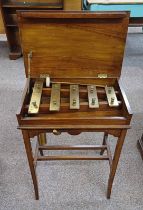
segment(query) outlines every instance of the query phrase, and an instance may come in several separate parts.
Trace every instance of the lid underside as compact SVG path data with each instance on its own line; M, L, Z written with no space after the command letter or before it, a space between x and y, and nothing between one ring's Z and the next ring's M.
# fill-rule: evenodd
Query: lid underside
M53 78L84 78L97 77L98 74L106 74L110 77L120 77L124 52L124 51L129 19L129 12L71 12L27 11L19 11L18 16L24 59L26 76L28 76L28 53L32 50L32 57L30 67L30 77L38 77L42 74L49 74Z

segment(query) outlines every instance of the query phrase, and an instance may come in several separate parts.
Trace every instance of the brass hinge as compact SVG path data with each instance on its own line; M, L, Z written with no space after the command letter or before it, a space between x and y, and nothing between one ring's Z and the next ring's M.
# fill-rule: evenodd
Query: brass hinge
M98 74L98 78L107 78L109 76L106 74Z

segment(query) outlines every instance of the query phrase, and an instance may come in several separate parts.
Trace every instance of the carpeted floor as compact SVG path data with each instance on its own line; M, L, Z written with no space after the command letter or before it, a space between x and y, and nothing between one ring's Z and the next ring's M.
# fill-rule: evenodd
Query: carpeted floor
M109 168L106 161L60 161L39 163L37 170L39 183L40 201L34 200L34 192L22 138L20 131L16 129L17 125L17 121L15 115L20 102L25 81L23 62L22 58L12 62L8 58L8 50L5 42L0 41L0 210L88 210L143 210L143 163L136 147L137 138L140 138L143 131L143 33L134 33L132 28L128 36L125 57L123 66L121 79L134 114L132 122L132 129L128 132L117 171L113 187L112 195L110 200L106 200L106 189L107 185ZM101 134L85 133L75 137L64 134L57 137L49 135L49 143L65 142L70 143L87 143L91 144L97 142L101 139ZM113 145L112 150L114 149L115 140L111 135L110 141Z

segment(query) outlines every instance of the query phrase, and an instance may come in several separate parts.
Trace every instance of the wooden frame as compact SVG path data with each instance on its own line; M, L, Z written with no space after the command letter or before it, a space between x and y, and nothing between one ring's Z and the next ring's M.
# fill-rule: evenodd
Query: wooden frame
M108 182L107 194L107 198L110 198L111 194L112 186L117 167L125 137L127 129L128 128L123 129L119 129L118 139L113 159L110 153L109 144L107 143L106 132L103 139L104 145L102 146L95 145L89 146L84 145L84 147L82 146L75 146L77 145L69 146L61 146L40 146L38 142L36 147L34 157L32 154L32 149L30 139L31 135L32 137L41 133L45 132L47 131L43 129L35 134L34 133L34 129L28 130L22 128L22 132L26 151L30 169L34 187L36 200L39 200L38 185L36 174L36 169L37 161L56 160L108 160L110 165L110 172ZM89 157L85 156L44 156L43 153L44 150L90 150L101 150L101 152L107 150L108 155L104 156L100 155L99 157L93 156ZM112 130L104 128L98 131L102 132L107 131L107 133L112 133ZM117 128L115 128L116 132L117 134ZM40 151L40 155L38 154Z
M57 160L109 160L110 171L107 190L107 198L110 198L111 194L112 186L125 137L127 131L130 127L130 123L132 116L131 110L125 94L117 77L120 76L129 18L129 14L125 12L115 13L61 12L57 13L51 12L47 13L43 12L36 13L35 11L27 12L18 11L18 16L21 38L23 46L23 50L25 66L25 71L28 78L23 95L22 103L17 115L18 127L22 132L35 192L35 198L39 200L38 185L36 174L36 166L38 161ZM51 83L61 83L61 102L59 111L53 112L49 110L50 103L51 87L46 87L46 80L44 79L40 106L38 114L32 114L28 112L29 105L35 82L44 73L51 75ZM50 133L57 135L62 132L66 132L72 135L76 135L82 132L103 132L104 136L101 145L63 145L49 146L45 139L43 142L42 138L43 134ZM48 156L44 154L44 150L100 150L100 156L81 156L77 155L73 156L69 155L68 156L60 155ZM80 105L80 109L76 110L69 109L69 88L70 84L79 84ZM93 109L89 109L87 101L87 84L96 85L97 93L99 101L99 108ZM107 100L105 89L105 85L114 87L119 103L118 107L110 107ZM113 158L111 153L108 138L109 134L117 137L117 142ZM32 153L31 139L37 135L37 143L34 156ZM41 38L37 35L42 31L45 26L42 39L37 41L36 46L32 35ZM104 78L99 74L104 72L111 77ZM29 52L32 48L34 54L30 53L31 62L29 59ZM68 37L68 42L65 41L65 37ZM102 51L103 44L106 50ZM113 48L112 44L119 47ZM112 36L111 33L111 24L112 26ZM94 45L94 52L92 50ZM27 36L29 37L27 42Z

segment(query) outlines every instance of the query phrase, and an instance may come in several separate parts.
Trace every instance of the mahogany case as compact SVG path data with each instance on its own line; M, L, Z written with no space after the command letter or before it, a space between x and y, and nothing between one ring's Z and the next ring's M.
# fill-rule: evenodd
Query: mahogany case
M50 133L53 129L57 128L62 131L75 129L89 130L93 130L96 128L112 128L129 127L132 114L125 94L119 82L119 78L120 78L129 19L129 12L101 12L97 13L93 12L51 12L22 11L18 11L18 17L21 40L23 51L26 77L28 78L24 93L22 105L17 116L18 118L19 126L21 129L40 128L46 128ZM44 74L48 74L53 82L61 82L81 84L79 92L80 98L80 110L69 110L69 85L62 85L61 90L61 106L59 112L49 112L49 103L51 91L51 87L46 88L44 83L39 113L34 115L28 114L28 109L35 79ZM99 100L99 108L93 109L89 109L87 99L87 89L83 84L88 84L100 86L113 86L115 90L119 104L119 107L109 107L105 91L102 87L97 87L97 93ZM32 57L30 67L30 72L28 72L28 53L32 51Z

